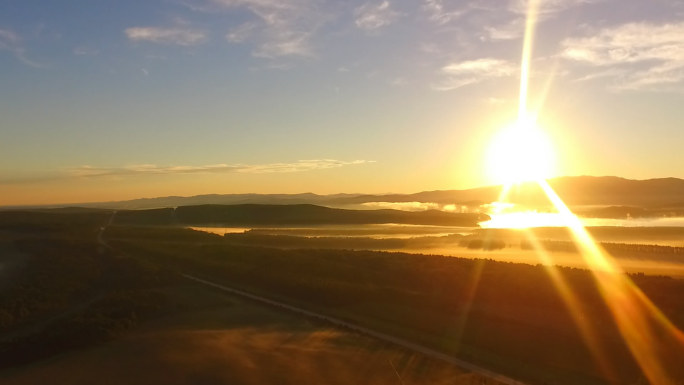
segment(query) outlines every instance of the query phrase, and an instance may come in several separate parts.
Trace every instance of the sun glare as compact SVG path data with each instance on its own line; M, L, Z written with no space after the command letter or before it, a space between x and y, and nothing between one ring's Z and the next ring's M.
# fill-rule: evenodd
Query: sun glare
M555 164L555 157L552 145L548 137L536 123L534 119L528 118L521 118L514 124L502 130L492 141L487 156L489 176L494 183L507 184L512 184L530 181L538 181L546 179L553 175Z
M541 213L534 211L520 211L522 212L517 212L498 214L488 214L491 218L490 220L480 223L481 228L501 228L524 229L536 227L566 227L566 219L557 213Z
M492 142L487 157L487 165L490 176L494 182L504 184L498 202L492 203L493 211L490 221L481 223L483 227L505 227L522 229L527 232L541 262L548 264L550 260L541 242L524 229L541 225L557 224L568 228L573 237L579 253L594 276L597 287L625 343L650 384L676 384L667 365L668 357L663 347L672 344L681 349L684 345L684 335L631 280L619 267L612 256L608 253L593 239L580 220L566 205L546 181L554 172L554 151L548 137L527 114L528 84L533 37L540 1L530 0L528 6L521 69L518 121L501 132ZM549 266L547 270L568 308L595 362L606 377L611 378L614 370L593 326L583 315L582 303L554 266ZM543 213L516 211L512 202L507 202L512 185L527 181L536 182L555 208L555 213Z

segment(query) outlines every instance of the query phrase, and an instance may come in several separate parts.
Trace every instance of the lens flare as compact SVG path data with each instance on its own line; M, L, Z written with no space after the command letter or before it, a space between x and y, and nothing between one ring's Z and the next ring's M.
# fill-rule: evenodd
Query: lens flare
M521 62L518 119L516 123L502 132L493 142L487 157L490 176L505 186L497 202L504 203L512 184L535 180L555 209L554 219L569 229L581 255L593 275L602 298L612 317L623 340L650 384L675 384L672 374L672 353L677 357L684 357L684 335L632 281L618 266L610 255L598 245L581 223L546 181L553 170L553 151L549 140L530 117L527 107L530 65L534 32L538 14L539 0L529 0ZM584 340L600 370L607 379L613 378L614 370L609 364L609 359L600 343L597 333L586 319L580 302L555 267L546 266L547 271L564 301ZM546 265L550 265L550 259L540 243L530 231L527 238L537 251L540 261ZM525 225L516 225L506 227L529 227Z
M546 181L541 181L540 185L560 214L564 216L581 254L594 276L604 300L623 338L635 359L650 382L654 384L675 384L664 365L667 360L661 347L670 344L678 345L684 354L684 335L641 291L617 265L611 256L596 243L577 217L573 215L569 209Z
M551 177L554 170L555 158L550 140L531 118L523 117L515 124L503 130L499 134L492 142L487 155L488 162L487 166L490 177L495 183L510 184L532 181L537 181Z
M592 356L602 374L609 379L616 378L615 370L609 362L604 348L599 342L597 332L590 322L587 316L588 312L584 308L581 302L573 292L568 284L561 274L558 268L552 264L552 260L540 242L530 230L525 231L528 241L536 252L539 259L556 287L580 333Z
M536 24L540 2L540 0L529 0L526 19L522 54L521 59L519 101L518 115L519 119L527 115L527 108L528 90L530 62L534 37L534 31Z

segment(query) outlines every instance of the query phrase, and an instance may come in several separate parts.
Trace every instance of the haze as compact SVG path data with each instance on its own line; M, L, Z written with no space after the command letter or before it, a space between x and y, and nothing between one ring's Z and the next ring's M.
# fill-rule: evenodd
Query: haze
M71 2L67 5L32 0L0 4L0 125L0 205L86 202L202 193L395 192L469 188L493 183L485 174L484 155L494 134L516 119L520 54L526 9L522 1L477 1L453 3L436 0L336 3L331 1L303 0L293 2L212 0L170 1ZM678 1L562 1L541 2L530 72L529 103L555 147L557 165L553 175L617 175L629 178L684 177L679 147L683 144L681 93L684 89L684 5Z
M10 384L89 384L102 380L133 384L489 384L493 385L684 384L684 166L681 158L684 78L684 4L679 0L467 0L382 0L339 2L327 0L189 0L48 2L33 0L0 4L0 382Z

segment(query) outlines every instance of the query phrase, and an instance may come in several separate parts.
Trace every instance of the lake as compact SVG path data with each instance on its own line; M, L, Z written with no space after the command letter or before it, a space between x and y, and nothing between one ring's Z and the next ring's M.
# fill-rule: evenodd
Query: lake
M382 251L399 251L412 253L431 254L469 258L483 258L501 261L534 264L549 264L585 268L586 264L577 252L553 251L548 253L548 260L542 260L536 251L522 248L522 242L532 233L536 239L549 242L569 242L573 241L566 229L559 227L520 229L447 227L443 226L420 226L397 224L379 224L375 225L351 225L284 227L189 227L196 230L222 235L231 234L281 235L309 238L368 238L381 240L394 239L406 240L405 247L395 247L389 248L368 246L363 248ZM684 218L632 219L618 220L594 219L584 222L592 225L587 227L597 242L678 247L684 247ZM657 253L628 253L615 258L618 265L626 272L642 272L647 274L668 275L675 277L684 277L684 254L674 254L663 248L655 248ZM487 250L468 248L463 240L487 238L501 240L505 247L495 250ZM356 247L343 247L351 249Z

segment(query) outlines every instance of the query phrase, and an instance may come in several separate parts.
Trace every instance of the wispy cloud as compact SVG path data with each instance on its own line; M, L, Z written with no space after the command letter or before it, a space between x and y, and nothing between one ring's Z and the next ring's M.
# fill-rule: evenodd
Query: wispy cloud
M450 8L444 4L444 0L424 0L423 9L429 14L429 19L439 24L445 24L450 22L453 20L458 18L467 12L469 8L462 8L456 9Z
M63 180L73 178L129 177L134 176L213 174L229 174L233 173L254 174L285 173L295 173L339 168L349 166L375 163L369 160L356 160L348 161L332 159L315 159L313 160L301 160L293 162L254 164L222 164L191 166L162 166L150 164L146 164L115 167L102 167L85 165L61 170L63 171L31 175L18 176L13 174L5 175L0 174L0 185L10 185Z
M4 29L0 28L0 51L7 51L9 52L26 65L36 68L40 68L44 66L42 64L28 58L20 36L10 29Z
M445 78L441 83L433 86L433 89L443 91L453 90L467 85L481 82L486 80L514 75L517 69L516 65L509 61L498 59L486 58L481 59L450 63L442 68L441 71Z
M409 84L409 82L406 78L402 77L396 77L388 81L388 85L389 84L396 87L401 87L405 86Z
M0 29L0 48L9 50L18 45L20 39L17 34L10 30L6 29Z
M513 40L521 38L524 32L527 15L530 10L530 3L534 1L535 5L536 15L538 22L544 22L558 17L565 11L582 6L600 2L606 0L509 0L507 6L501 7L502 0L476 0L471 2L466 12L476 12L477 19L483 26L484 34L483 39L493 41Z
M485 99L485 102L492 105L503 105L510 102L509 100L501 98L493 97L489 97Z
M610 77L616 80L615 90L654 88L658 86L684 83L684 22L675 24L663 24L631 23L604 29L589 37L569 38L562 42L562 56L566 59L599 68L596 74L586 75L583 79ZM610 66L612 71L606 71Z
M232 43L243 43L252 36L255 32L257 25L251 22L247 22L240 25L236 27L231 29L225 36L228 41Z
M503 24L490 26L485 28L488 40L511 40L520 38L523 34L524 30L524 24L525 20L521 17L517 17Z
M99 50L84 46L78 46L73 49L73 51L74 55L81 56L94 56L99 54Z
M207 34L203 31L186 27L174 27L170 28L156 27L133 27L125 29L124 33L131 41L143 41L161 44L188 46L198 45L204 43L207 39Z
M509 6L509 10L515 13L522 14L527 14L529 7L529 3L533 1L538 4L537 12L543 16L558 13L574 7L588 4L597 3L606 0L511 0Z
M583 82L598 79L604 78L608 78L623 77L626 73L625 69L613 68L591 73L575 79L572 81L577 82Z
M121 167L104 167L84 166L68 169L68 175L75 177L87 177L122 176L147 175L192 174L233 173L288 173L337 168L352 165L372 163L372 161L362 160L346 161L330 159L319 159L315 160L303 160L287 163L249 164L221 164L197 166L169 166L147 165L137 165Z
M228 30L225 38L232 43L247 43L254 44L253 56L263 58L275 58L291 56L312 56L314 52L312 41L315 33L326 19L325 15L321 14L318 4L318 0L293 0L289 1L271 0L198 0L194 9L198 11L216 13L228 10L241 9L249 11L256 19L239 25Z
M254 51L254 56L264 58L274 58L286 56L313 56L313 50L310 42L311 38L311 34L302 32L288 31L277 39L272 39L262 43L258 49Z
M389 1L386 0L381 2L368 2L356 8L354 13L356 26L365 30L375 30L387 26L391 24L400 17L399 13L393 10Z

